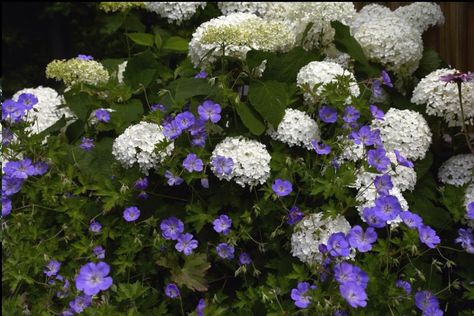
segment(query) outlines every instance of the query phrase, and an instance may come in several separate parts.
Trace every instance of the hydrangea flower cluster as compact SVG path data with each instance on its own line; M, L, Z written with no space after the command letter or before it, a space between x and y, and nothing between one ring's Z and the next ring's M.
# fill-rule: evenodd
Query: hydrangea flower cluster
M330 237L333 233L341 233L346 234L350 231L351 227L348 221L343 217L339 215L333 219L331 218L323 218L322 213L314 213L307 216L294 226L294 230L291 239L291 254L303 262L310 264L322 263L324 257L320 250L319 246L327 244Z
M125 167L130 168L136 163L139 165L140 169L143 173L148 174L149 169L156 167L160 163L167 157L170 156L174 148L174 144L170 143L166 148L158 152L154 150L156 145L165 141L165 137L163 129L161 126L153 123L141 122L138 124L129 126L122 134L115 139L113 144L112 153L117 160Z
M442 183L457 186L462 186L468 183L472 183L474 181L474 177L472 173L474 169L474 154L459 154L454 156L453 156L443 163L439 169L438 174L438 178Z
M102 64L96 61L82 58L73 58L68 60L55 60L49 63L46 68L46 77L62 81L68 86L71 86L79 84L86 84L96 86L105 83L109 80L109 74Z
M437 3L431 2L414 2L408 5L401 6L394 11L394 14L403 18L407 21L413 26L421 33L427 31L430 27L438 25L444 24L444 16L442 11L440 7Z
M29 177L45 174L48 170L48 164L44 162L33 163L31 159L26 158L16 161L9 161L3 164L2 187L2 218L10 214L12 209L11 198L12 196L20 191L23 184Z
M237 2L231 1L233 2L218 2L218 7L224 15L228 15L234 13L240 12L241 13L249 13L254 14L260 17L264 17L266 15L267 11L271 9L271 3L265 2Z
M334 49L332 42L334 38L335 30L331 27L330 22L336 20L341 22L347 25L356 13L353 3L349 2L294 2L290 3L274 2L270 2L264 15L264 19L280 21L286 25L292 30L297 43L301 43L304 35L306 35L303 45L304 49L312 49L318 47L324 49ZM312 23L306 34L305 31L309 23Z
M423 159L430 146L432 134L427 122L421 114L417 112L409 110L399 110L395 108L390 108L385 115L383 120L373 120L372 127L380 130L380 136L384 146L387 151L399 150L400 154L409 159L416 160Z
M300 69L297 75L297 84L300 88L304 85L308 85L312 93L308 92L304 92L304 98L306 102L313 103L318 103L325 100L320 100L320 96L324 88L324 85L328 83L337 81L336 76L348 76L352 79L349 88L351 95L355 97L359 96L360 91L355 78L353 74L347 70L343 69L340 65L332 62L317 61L313 61ZM350 97L345 101L348 105L350 102ZM317 89L313 89L315 85L320 85Z
M195 13L199 8L203 8L206 6L206 2L144 2L144 8L149 11L157 14L163 18L167 19L169 23L175 22L178 26L184 21L189 20Z
M442 14L435 6L423 5L414 6L410 5L393 12L388 8L375 4L371 4L363 8L356 16L351 23L351 33L360 44L366 55L372 60L381 63L385 68L398 74L402 77L410 75L417 69L422 56L423 49L422 32L432 25L442 22ZM433 9L438 12L425 16L426 9L433 13ZM419 20L418 16L425 17Z
M447 76L456 73L457 69L450 69L445 68L435 70L422 79L417 85L413 91L411 102L421 105L426 104L426 114L441 117L447 122L449 127L456 126L462 126L460 101L457 83L451 82L445 82L441 80L441 76ZM467 124L474 116L474 81L461 82L461 90L463 105L464 115Z
M33 111L30 111L26 117L26 121L31 123L32 125L27 127L26 130L34 134L40 133L51 126L64 116L67 119L76 117L68 107L60 107L64 102L64 98L60 95L53 88L39 86L35 88L24 89L19 91L13 95L13 100L19 100L22 94L27 93L33 94L39 102L33 106Z
M302 111L289 108L285 110L285 114L276 131L271 125L267 131L267 134L275 140L277 140L287 144L291 147L296 146L306 147L309 151L312 148L311 141L320 139L318 124L307 114Z
M196 29L189 44L189 55L195 67L205 68L207 64L212 64L218 57L223 55L245 60L246 53L252 49L256 49L264 51L283 51L291 48L294 40L289 29L279 22L266 21L253 14L247 13L234 13L227 15L212 19L204 23Z
M216 176L221 180L224 179L228 181L233 180L242 187L248 186L254 186L258 184L264 184L270 175L270 167L269 165L271 157L267 150L265 145L254 140L250 140L240 136L238 137L228 137L218 144L217 144L212 153L211 160L215 159L218 156L220 156L232 159L233 163L232 172L229 174L225 174L219 173L214 165L211 165L211 169Z

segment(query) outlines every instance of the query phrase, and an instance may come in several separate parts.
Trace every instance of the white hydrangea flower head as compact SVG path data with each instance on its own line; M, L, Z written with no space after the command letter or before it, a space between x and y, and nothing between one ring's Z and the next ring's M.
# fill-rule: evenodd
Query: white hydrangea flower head
M394 72L403 77L411 75L417 68L422 57L423 47L422 37L420 32L404 19L394 14L390 14L380 18L369 19L363 23L357 28L351 30L354 37L360 44L365 54L370 60L381 63L386 69Z
M356 201L359 203L357 207L359 213L362 220L365 221L363 217L363 212L364 208L368 207L372 207L375 205L375 201L377 197L377 192L374 184L374 180L376 176L380 176L381 174L367 172L361 169L356 176L356 180L352 187L355 187L358 191L356 197ZM396 197L401 205L402 211L408 211L409 209L408 203L405 198L404 198L400 189L396 184L395 180L392 176L392 181L394 185L392 189L389 190L389 194ZM398 215L396 218L386 222L393 228L398 226L398 224L402 222L401 218Z
M352 60L349 54L338 52L335 54L331 54L331 53L326 57L325 57L323 61L326 62L330 62L335 63L339 65L344 69L349 70L347 71L353 72Z
M128 64L128 61L124 61L124 62L118 65L117 78L118 82L121 84L125 83L124 82L124 73Z
M472 183L470 183L466 189L465 196L464 204L467 209L468 204L469 204L472 202L474 202L474 182Z
M380 130L380 135L384 146L387 152L391 152L397 149L403 157L413 160L423 159L430 146L432 134L426 121L420 113L410 110L400 110L395 108L391 108L386 112L383 120L373 120L371 128Z
M210 20L200 25L193 34L189 46L189 55L194 66L204 68L207 64L211 64L217 60L223 54L243 60L245 60L247 52L253 49L257 50L274 52L279 51L286 51L293 47L294 37L290 29L282 23L275 21L267 21L250 13L233 13L226 16L221 16Z
M271 157L267 150L265 145L255 140L251 140L240 136L238 137L227 137L215 147L212 153L211 161L217 156L223 156L227 158L231 158L233 162L232 172L229 175L216 173L215 167L211 164L211 169L220 180L224 179L228 181L233 180L242 187L248 186L252 187L266 182L270 175L270 163Z
M364 157L364 146L361 144L355 144L353 140L349 139L348 138L341 135L337 137L337 139L342 149L342 151L339 157L337 158L339 163L343 163L345 161L349 161L356 162L360 160Z
M72 86L78 84L87 84L95 86L100 84L105 83L109 80L109 74L102 64L94 60L86 60L77 58L73 58L68 60L54 60L47 65L46 72L46 77L58 80L58 81L62 80L67 86Z
M153 12L159 15L164 18L168 19L169 23L175 22L178 26L184 21L189 20L195 13L199 7L203 8L206 6L206 2L144 2L144 6L147 11Z
M438 172L438 178L442 183L457 186L462 186L473 181L474 179L473 170L474 172L474 155L470 153L468 154L459 154L454 156L450 158L442 164Z
M466 207L466 212L465 216L467 223L469 226L474 228L474 219L471 219L467 218L467 208L470 203L474 202L474 182L472 183L470 183L466 189L464 203L465 209Z
M392 181L393 185L399 188L401 192L408 190L413 191L417 182L417 176L416 171L412 168L403 166L399 164L396 159L396 155L392 152L387 152L387 156L390 160L392 164L388 172L388 174L392 177Z
M218 2L218 6L221 11L224 15L228 15L234 13L240 12L241 13L249 13L254 14L260 17L265 16L268 10L272 8L272 2L233 2Z
M159 152L155 151L155 146L163 141L167 141L162 131L162 127L157 124L142 121L140 123L130 126L119 136L115 139L113 144L112 153L114 156L125 168L131 168L136 162L141 170L146 175L151 168L155 168L168 157L171 155L174 148L174 143L169 144L168 146Z
M444 24L444 15L439 5L433 2L412 2L414 3L397 8L394 12L394 14L398 15L406 20L412 25L421 33L422 33L432 26Z
M45 130L54 124L64 116L66 119L76 117L68 107L61 107L65 102L63 97L57 93L54 89L48 87L38 86L40 87L23 89L15 93L12 98L16 102L19 96L24 93L32 94L38 99L38 103L34 105L32 110L29 110L25 118L26 121L33 124L25 129L34 134L38 134Z
M413 91L411 102L421 105L426 103L426 114L436 116L443 117L450 127L457 126L462 126L461 113L457 83L447 83L440 80L441 76L449 75L457 72L457 70L444 68L435 70L420 81ZM474 81L464 82L461 85L464 114L467 124L474 118Z
M363 7L353 18L350 23L350 27L352 31L356 30L362 25L372 20L376 19L380 19L384 17L393 14L389 7L377 4L368 4Z
M319 245L324 244L326 245L330 236L334 233L342 232L342 233L346 234L350 231L351 226L347 220L342 215L338 215L334 218L329 217L324 219L322 213L314 213L306 216L294 226L294 231L291 237L291 253L301 261L310 264L322 264L323 256L319 250ZM353 251L349 257L354 257L355 253Z
M298 146L306 147L310 151L312 148L311 141L315 139L319 142L320 138L319 129L317 123L309 115L302 111L289 108L285 110L285 114L276 131L271 125L266 134L269 134L272 139L280 141L287 144L291 147Z
M303 47L307 49L311 49L317 47L324 47L329 45L333 42L335 31L330 25L330 21L337 20L347 25L355 15L356 11L352 2L294 2L290 3L286 2L272 2L264 14L266 19L281 21L289 26L293 31L297 43L301 43L306 29L309 23L313 23L311 27L308 31L304 40Z
M312 89L316 99L311 93L307 92L304 93L304 98L306 102L313 103L317 103L322 100L316 100L322 92L325 84L337 81L336 76L342 75L351 77L351 82L349 88L351 95L355 97L359 96L360 91L353 73L343 68L337 63L321 61L313 61L300 69L297 75L297 85L301 87L306 84ZM315 91L314 88L316 84L322 84ZM349 97L345 102L349 104L351 101Z

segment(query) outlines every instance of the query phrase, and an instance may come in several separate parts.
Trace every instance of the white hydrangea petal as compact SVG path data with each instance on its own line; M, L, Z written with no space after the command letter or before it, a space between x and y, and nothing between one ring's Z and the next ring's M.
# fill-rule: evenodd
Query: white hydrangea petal
M137 163L143 173L147 174L150 169L157 167L159 163L163 162L165 158L171 155L174 148L174 143L169 144L167 147L157 153L155 150L156 145L166 140L166 139L162 132L162 127L157 124L146 122L141 122L138 124L130 126L119 136L115 139L113 144L112 153L114 156L124 167L129 168Z

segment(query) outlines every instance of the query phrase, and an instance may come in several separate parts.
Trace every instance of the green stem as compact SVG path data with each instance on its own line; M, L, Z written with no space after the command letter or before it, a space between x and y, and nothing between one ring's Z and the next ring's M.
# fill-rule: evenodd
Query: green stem
M471 144L469 138L467 127L465 123L465 117L464 112L462 99L462 95L461 82L457 82L458 90L458 94L460 103L462 128L465 139L469 149L470 149L471 153L474 154L474 149Z
M180 307L182 316L186 316L185 315L182 302L181 296L179 296Z

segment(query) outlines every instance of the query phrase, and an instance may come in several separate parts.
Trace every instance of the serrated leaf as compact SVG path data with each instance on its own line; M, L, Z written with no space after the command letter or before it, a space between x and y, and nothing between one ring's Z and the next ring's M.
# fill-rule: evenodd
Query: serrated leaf
M205 276L206 272L211 266L207 261L207 256L204 254L195 254L186 257L186 260L184 265L180 270L175 269L172 273L171 279L179 285L185 285L190 289L194 291L195 290L202 292L207 290L207 281L205 280Z
M144 33L125 33L132 41L139 45L146 46L153 46L154 42L154 37L152 34Z
M159 33L156 33L154 36L154 40L155 46L159 49L160 49L163 43L161 36Z
M162 48L178 52L187 52L188 50L188 41L185 39L181 37L177 36L172 36L165 41Z
M260 81L254 81L250 83L248 99L252 105L262 117L276 128L277 128L284 115L286 106L288 105L290 101L287 90L286 84L275 81L268 81L264 82Z

